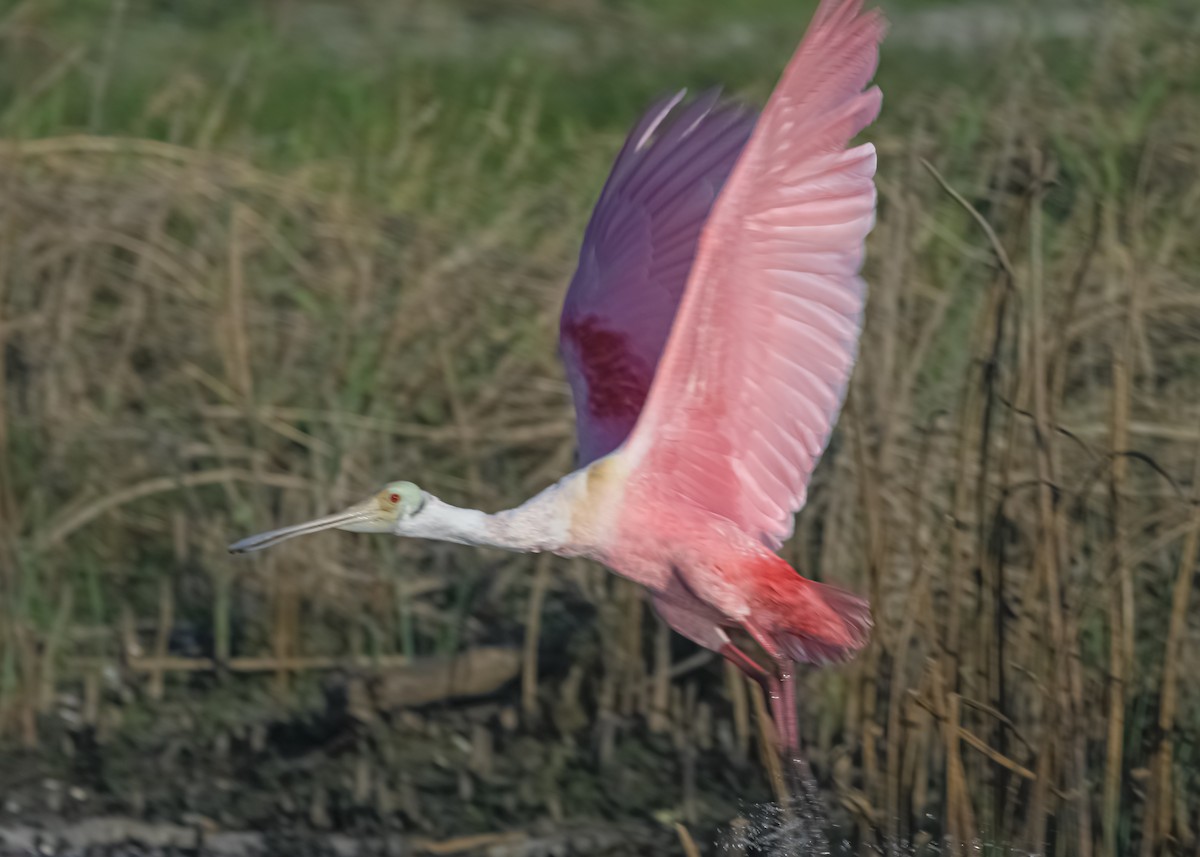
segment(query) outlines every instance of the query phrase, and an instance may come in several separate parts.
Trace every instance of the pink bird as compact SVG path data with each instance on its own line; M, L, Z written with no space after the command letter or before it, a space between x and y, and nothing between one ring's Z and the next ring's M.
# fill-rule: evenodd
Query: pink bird
M798 749L793 663L846 660L865 645L871 624L869 605L851 593L803 578L775 552L792 533L794 515L805 503L808 480L829 439L856 356L865 294L860 269L875 210L875 151L870 143L848 148L850 141L876 118L882 101L878 87L865 89L876 67L885 22L877 11L863 12L857 0L824 0L760 117L708 94L685 104L681 93L653 107L635 126L616 161L590 220L561 318L560 349L575 402L581 467L518 507L493 514L451 506L408 482L396 482L340 513L244 539L229 548L236 553L257 550L294 536L332 528L591 558L645 587L659 616L681 635L728 658L767 688L780 742L786 751ZM730 630L746 631L775 663L766 670L734 643Z

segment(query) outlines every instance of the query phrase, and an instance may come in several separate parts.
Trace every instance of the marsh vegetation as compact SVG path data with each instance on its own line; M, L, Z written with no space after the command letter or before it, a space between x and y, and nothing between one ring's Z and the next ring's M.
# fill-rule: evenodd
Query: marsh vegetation
M716 836L773 794L756 748L754 700L738 676L658 625L634 588L589 565L334 533L237 562L224 553L229 538L328 510L392 478L413 478L451 501L494 509L526 497L573 466L569 395L554 356L558 309L588 212L627 126L664 89L715 84L760 105L807 21L810 4L567 0L230 4L200 0L26 0L0 8L0 824L106 814L211 828L406 836L418 854L452 837L495 833L509 840L457 840L465 852L560 835L559 853L683 853L676 823L708 854ZM1190 2L1096 3L1041 17L1034 5L941 6L896 0L881 67L880 216L867 248L871 304L849 403L786 553L799 569L869 594L878 614L873 644L854 664L804 675L800 727L836 840L889 850L959 842L1077 855L1196 854L1200 812L1200 596L1194 590L1200 520L1200 18ZM953 23L965 8L1028 23L979 36Z

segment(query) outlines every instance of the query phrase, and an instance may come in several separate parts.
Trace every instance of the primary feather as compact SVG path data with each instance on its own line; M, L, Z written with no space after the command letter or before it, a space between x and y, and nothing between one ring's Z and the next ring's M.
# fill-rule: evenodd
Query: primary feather
M791 535L794 513L805 503L807 482L829 438L855 358L865 292L859 273L865 237L874 223L876 154L870 143L846 150L850 140L877 116L882 96L877 88L864 89L875 69L884 24L878 13L861 13L857 2L823 4L771 97L703 229L687 286L648 398L624 451L638 483L726 521L774 549Z

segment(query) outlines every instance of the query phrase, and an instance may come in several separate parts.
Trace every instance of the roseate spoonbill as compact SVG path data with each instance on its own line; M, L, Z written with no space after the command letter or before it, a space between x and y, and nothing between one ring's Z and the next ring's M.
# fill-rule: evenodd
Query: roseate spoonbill
M885 23L878 11L862 12L859 0L824 0L760 117L708 94L684 103L682 92L654 106L636 124L618 156L591 218L561 316L560 347L577 414L581 467L516 508L493 514L451 506L408 482L391 482L382 491L337 514L244 539L229 547L235 553L261 549L295 536L332 528L593 558L646 588L659 615L681 635L724 655L766 687L782 748L797 749L793 662L843 661L865 645L871 624L868 603L845 591L803 578L775 552L792 533L794 513L805 503L807 481L829 438L855 358L865 294L860 268L875 209L875 150L870 143L847 149L851 139L875 119L882 103L879 88L864 89L874 73ZM774 659L774 670L766 670L734 644L729 631L741 627Z

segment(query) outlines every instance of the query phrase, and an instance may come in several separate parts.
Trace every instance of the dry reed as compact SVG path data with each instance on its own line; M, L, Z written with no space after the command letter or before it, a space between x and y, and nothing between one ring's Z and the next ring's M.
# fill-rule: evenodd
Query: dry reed
M695 751L747 755L750 701L741 683L706 667L700 697L732 737L725 746L691 723L702 703L673 691L683 665L645 617L636 590L591 567L333 534L234 565L222 548L236 534L322 511L391 477L413 477L452 500L492 508L517 501L570 466L569 401L552 353L554 315L583 211L548 225L551 191L534 187L470 235L365 203L318 176L279 176L217 152L151 141L72 136L0 145L0 733L37 743L39 718L60 685L81 681L90 700L105 664L133 665L124 678L160 698L183 671L269 671L281 695L294 673L348 663L402 664L421 654L454 650L480 631L469 615L481 610L525 628L521 708L531 724L550 706L561 731L595 730L602 764L620 731L641 717L679 737L685 768ZM1191 609L1199 528L1196 376L1200 373L1200 261L1188 241L1200 230L1200 112L1182 95L1137 127L1116 131L1124 85L1155 72L1139 65L1095 82L1092 101L1068 97L1030 72L961 139L947 138L953 96L881 127L881 205L867 272L874 289L849 406L787 553L805 573L869 591L879 620L871 648L849 668L806 675L802 727L816 773L862 821L866 839L881 820L893 842L933 835L1106 855L1194 849L1200 811L1197 616ZM480 130L478 148L442 186L492 182L488 160L501 145L517 177L537 106L494 104L503 139ZM577 627L571 667L549 676L540 654L572 598L596 609L595 632ZM205 652L178 651L185 616L212 635ZM398 173L437 158L404 139L393 160ZM1137 174L1117 183L1104 163ZM76 634L85 619L108 633ZM1150 770L1144 793L1132 772ZM546 229L532 242L527 218Z

